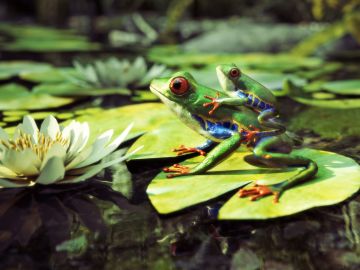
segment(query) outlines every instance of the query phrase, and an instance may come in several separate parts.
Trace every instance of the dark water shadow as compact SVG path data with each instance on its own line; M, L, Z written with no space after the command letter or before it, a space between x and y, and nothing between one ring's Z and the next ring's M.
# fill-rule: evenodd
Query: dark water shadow
M12 189L5 189L0 192L0 254L4 252L11 247L24 248L31 243L41 235L41 239L46 239L46 245L50 250L54 250L57 245L69 239L70 239L72 226L77 219L84 227L97 234L99 238L106 236L107 230L100 208L97 204L98 200L109 202L124 210L131 211L136 210L136 207L130 204L125 197L111 189L109 185L96 180L92 180L85 183L60 186L42 186L30 188Z

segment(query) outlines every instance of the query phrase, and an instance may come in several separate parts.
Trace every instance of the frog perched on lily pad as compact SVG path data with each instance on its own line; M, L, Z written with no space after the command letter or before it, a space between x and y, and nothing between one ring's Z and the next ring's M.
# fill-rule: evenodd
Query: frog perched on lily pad
M197 147L186 147L182 146L176 150L181 154L192 152L197 152L206 156L204 160L192 168L176 164L163 170L169 173L168 178L186 175L194 175L201 174L209 170L224 160L245 143L252 149L252 155L248 156L246 161L259 166L276 167L306 167L296 175L279 183L271 185L259 185L249 188L240 189L239 196L244 197L250 196L251 200L256 200L269 195L275 195L274 201L277 202L282 192L298 184L313 178L317 172L317 164L311 159L297 155L291 153L293 146L297 144L295 139L282 129L271 129L259 122L258 112L245 106L223 106L218 108L210 113L207 107L208 97L217 95L219 99L229 97L226 93L220 92L197 83L192 75L186 72L178 72L171 77L153 80L150 86L151 91L159 97L184 123L207 139L206 143ZM207 154L205 150L212 145L216 145L214 149Z

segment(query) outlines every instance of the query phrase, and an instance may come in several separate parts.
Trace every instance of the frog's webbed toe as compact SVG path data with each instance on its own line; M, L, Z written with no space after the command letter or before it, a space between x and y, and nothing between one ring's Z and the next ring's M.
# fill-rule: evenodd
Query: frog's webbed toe
M249 188L242 188L238 191L238 195L240 198L249 197L251 201L255 201L262 198L267 196L274 195L274 203L278 203L280 195L280 190L273 185L263 185L255 184L253 187Z
M175 164L170 167L162 169L166 173L174 173L172 174L168 174L167 177L168 178L172 178L184 175L189 174L190 170L190 168L189 167L178 164Z
M210 115L212 115L215 111L215 110L219 108L221 103L218 100L220 94L218 93L220 92L217 92L216 97L213 97L206 95L204 97L212 101L210 102L204 103L203 106L206 107L213 106L213 108L207 113Z
M205 156L206 154L206 152L200 149L193 147L187 147L183 145L181 145L177 148L173 149L173 152L176 152L178 156L190 153L198 153L202 156Z

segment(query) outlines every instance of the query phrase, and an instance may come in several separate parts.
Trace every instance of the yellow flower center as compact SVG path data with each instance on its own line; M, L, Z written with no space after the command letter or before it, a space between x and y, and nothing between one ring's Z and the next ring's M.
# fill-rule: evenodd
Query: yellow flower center
M0 140L1 145L5 146L8 149L12 149L19 152L26 149L30 149L37 154L40 159L42 159L52 146L57 143L65 147L69 146L69 139L63 138L61 132L57 133L54 139L39 132L37 137L37 143L34 143L31 138L31 135L29 134L20 133L20 136L15 140L7 140L9 141Z

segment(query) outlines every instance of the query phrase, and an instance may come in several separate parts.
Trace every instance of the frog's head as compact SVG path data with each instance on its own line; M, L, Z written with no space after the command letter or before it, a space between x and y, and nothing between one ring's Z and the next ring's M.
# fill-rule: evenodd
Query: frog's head
M207 90L211 91L213 90L198 84L194 78L190 73L186 72L176 72L172 77L168 78L161 78L152 80L150 86L150 90L161 99L162 102L168 106L177 113L180 113L181 110L193 111L197 108L202 108L202 104L208 101L204 97L204 95L209 94Z
M217 76L218 76L220 84L222 88L222 89L235 90L237 83L237 82L241 76L241 72L239 68L234 64L223 64L216 67Z

